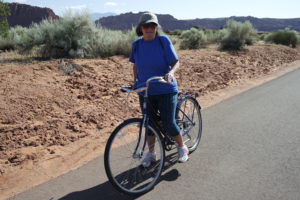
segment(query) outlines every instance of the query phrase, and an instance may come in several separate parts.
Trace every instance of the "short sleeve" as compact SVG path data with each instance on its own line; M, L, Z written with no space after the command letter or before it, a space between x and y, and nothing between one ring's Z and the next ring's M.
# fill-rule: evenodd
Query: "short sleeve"
M134 56L135 51L136 47L135 49L136 45L136 42L134 42L132 43L131 54L129 60L130 62L135 63L136 62Z
M167 61L169 65L176 61L180 60L179 59L177 55L176 51L171 41L167 36L164 35L162 36L161 37L164 47L164 50L166 54Z

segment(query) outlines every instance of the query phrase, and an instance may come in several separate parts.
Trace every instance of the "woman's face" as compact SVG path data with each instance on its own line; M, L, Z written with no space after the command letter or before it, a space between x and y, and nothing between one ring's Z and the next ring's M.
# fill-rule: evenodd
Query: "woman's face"
M144 39L147 40L153 40L155 38L157 31L158 27L157 29L157 24L153 23L147 23L149 24L145 24L141 26L141 30L143 34Z

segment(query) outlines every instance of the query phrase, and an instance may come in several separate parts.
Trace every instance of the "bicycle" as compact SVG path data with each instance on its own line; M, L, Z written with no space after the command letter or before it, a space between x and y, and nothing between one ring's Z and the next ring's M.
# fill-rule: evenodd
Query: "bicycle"
M127 100L131 93L138 93L144 91L144 102L142 107L143 111L142 118L133 118L123 121L111 134L106 145L104 159L105 170L109 180L116 189L122 193L133 195L139 195L147 192L152 189L159 180L159 178L163 170L165 158L165 151L170 151L175 143L172 139L164 130L159 120L154 120L150 119L146 112L149 102L147 101L149 84L153 81L165 82L162 77L157 76L147 80L145 87L134 89L125 86L121 87L121 90L128 93ZM188 147L190 153L196 150L200 141L202 133L202 125L201 108L199 104L192 93L181 93L178 97L176 112L176 121L180 128L184 142ZM150 131L155 137L154 147L157 156L155 161L148 167L142 167L141 162L149 149L147 147L147 137Z

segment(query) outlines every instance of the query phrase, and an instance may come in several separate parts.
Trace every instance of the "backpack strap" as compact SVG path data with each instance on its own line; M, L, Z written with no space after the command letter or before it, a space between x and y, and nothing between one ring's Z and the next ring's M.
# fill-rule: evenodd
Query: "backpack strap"
M166 55L166 49L164 45L164 41L163 43L161 36L160 38L160 35L158 35L159 40L161 45L163 49L164 57L167 62L168 66L169 65Z

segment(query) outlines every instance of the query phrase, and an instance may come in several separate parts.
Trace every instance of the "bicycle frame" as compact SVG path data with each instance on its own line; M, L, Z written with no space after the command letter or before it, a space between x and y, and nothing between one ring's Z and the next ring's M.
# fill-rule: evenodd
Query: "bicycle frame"
M164 77L156 76L151 78L146 81L146 87L139 88L134 90L135 89L131 89L123 87L122 90L128 92L128 97L131 92L136 92L136 93L140 92L145 91L143 98L144 99L142 107L142 123L140 128L139 129L139 133L138 140L137 144L133 153L133 157L136 158L138 157L141 158L143 157L144 150L146 146L149 129L149 124L150 120L149 116L147 112L147 109L150 103L149 104L148 97L148 90L150 82L155 80L159 82L168 83L162 78ZM191 93L187 93L185 94L181 94L179 98L179 100L176 107L177 109L176 115L177 117L180 111L186 119L187 120L184 120L176 119L177 124L178 124L182 123L184 127L185 126L190 127L186 130L183 130L182 136L186 135L191 129L195 124L194 122L193 124L193 119L191 119L186 115L184 111L180 109L179 105L185 98L189 96L193 96L193 94ZM160 127L155 121L151 120L151 123L155 125L155 128L159 130L159 132L166 141L170 144L174 144L174 141L172 141L171 137L162 131ZM142 148L139 153L137 152L141 142L143 136L142 135L143 128L145 128L145 135L144 142ZM167 149L166 146L165 149Z
M149 121L149 117L147 112L148 102L148 90L150 82L154 80L158 80L161 82L167 82L163 80L163 77L157 76L155 77L153 77L147 80L146 85L146 87L138 89L136 90L139 91L145 91L145 93L143 97L144 99L142 107L142 114L143 112L142 122L141 126L139 130L139 135L137 144L135 149L133 153L133 156L137 156L138 155L141 159L143 156L144 150L146 146L148 134L149 128L148 129ZM138 147L139 147L142 136L142 131L144 126L145 128L145 137L143 146L139 154L137 154Z

